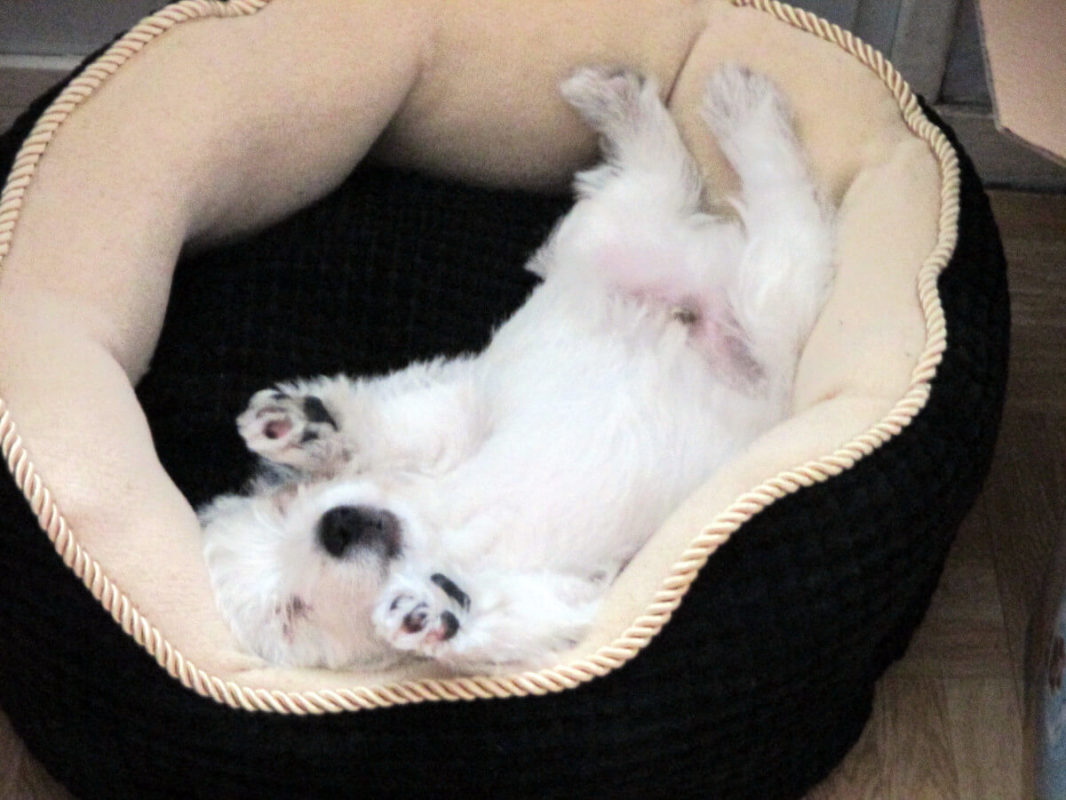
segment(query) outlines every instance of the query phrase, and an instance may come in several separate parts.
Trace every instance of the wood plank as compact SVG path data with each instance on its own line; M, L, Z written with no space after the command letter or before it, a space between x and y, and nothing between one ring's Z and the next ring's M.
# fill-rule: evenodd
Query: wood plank
M0 800L73 800L72 796L57 782L32 758L14 732L7 717L0 710Z
M959 778L952 748L952 721L945 681L937 678L899 676L894 668L878 684L872 717L855 747L831 775L808 794L804 800L884 800L897 798L911 800L972 800L959 792Z
M1062 456L1066 449L1066 327L1066 269L1066 196L992 192L991 199L1008 258L1014 320L1010 379L1002 435L986 497L989 508L998 582L1005 615L1005 630L1014 668L1016 697L1022 709L1030 619L1044 603L1045 575L1055 543L1061 538L1066 507L1066 468ZM1009 718L999 724L1010 725Z
M983 505L971 515L950 555L924 621L914 635L905 658L894 667L895 676L954 678L1012 678L1016 673L1004 625L1004 612L1000 599L991 543L983 537L971 544L977 530L987 525Z
M1009 407L994 465L998 490L984 493L990 522L995 532L994 551L999 591L1004 610L1005 631L1016 678L1020 681L1023 675L1027 624L1040 596L1046 567L1059 532L1066 507L1062 490L1066 485L1066 469L1063 464L1062 448L1066 434L1062 429L1063 418L1014 410Z
M898 677L891 673L883 679L882 708L878 730L884 785L884 797L920 800L972 800L960 796L958 790L958 775L951 747L950 724L944 680L933 678Z
M968 679L944 681L953 759L956 767L959 797L969 800L1022 800L1023 768L1021 713L1013 681L1000 679Z
M990 190L989 196L994 214L1007 248L1015 255L1025 255L1025 243L1033 240L1062 243L1066 238L1066 195L998 190ZM1054 271L1054 265L1047 265L1050 271Z
M990 196L1009 265L1013 332L1008 394L1010 407L1040 413L1052 412L1066 415L1066 360L1062 344L1066 336L1066 277L1066 196L993 191Z
M6 717L0 711L0 800L5 800L15 797L16 781L21 770L21 765L25 748L12 729Z
M1062 391L1066 383L1066 360L1055 361L1053 357L1061 351L1061 347L1048 340L1053 336L1066 337L1066 328L1047 326L1043 331L1034 331L1018 327L1013 335L1012 347L1015 353L1011 358L1008 392L1008 402L1013 409L1034 414L1051 413L1062 416L1066 411L1066 394Z

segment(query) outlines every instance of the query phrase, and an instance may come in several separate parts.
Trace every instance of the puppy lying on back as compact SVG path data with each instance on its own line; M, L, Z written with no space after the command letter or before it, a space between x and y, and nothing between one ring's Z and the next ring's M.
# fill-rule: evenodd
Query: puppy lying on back
M577 202L528 265L543 281L478 355L413 364L397 373L373 378L329 377L285 384L256 393L237 424L249 448L263 458L263 469L246 494L221 496L201 511L207 562L220 607L241 644L273 663L296 666L382 664L413 654L462 670L544 665L583 638L610 583L674 508L713 471L786 414L798 356L831 284L832 222L813 185L783 97L765 77L725 65L708 82L704 102L705 119L742 184L738 221L701 212L701 178L658 94L656 82L631 72L584 68L562 84L563 96L602 137L604 162L576 177Z

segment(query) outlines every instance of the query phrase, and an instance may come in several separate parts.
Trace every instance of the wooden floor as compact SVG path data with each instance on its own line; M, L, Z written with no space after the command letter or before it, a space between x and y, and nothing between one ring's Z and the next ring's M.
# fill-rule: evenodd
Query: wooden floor
M880 682L873 716L857 746L834 773L808 796L811 800L1019 800L1023 797L1022 704L1025 631L1054 539L1061 533L1066 500L1066 275L1066 197L993 192L993 201L1010 263L1014 320L1012 371L1005 418L993 470L982 497L962 529L929 612L907 654ZM0 713L0 800L68 797L27 753Z

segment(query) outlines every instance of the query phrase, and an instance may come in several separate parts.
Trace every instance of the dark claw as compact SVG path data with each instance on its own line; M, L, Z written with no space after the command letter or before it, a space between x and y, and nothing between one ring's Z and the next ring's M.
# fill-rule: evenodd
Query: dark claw
M460 624L455 615L448 611L444 611L441 615L441 621L444 627L444 631L441 637L441 641L446 641L454 637L460 628Z
M431 581L441 589L445 594L459 605L464 611L468 611L470 607L470 597L456 585L453 581L443 574L437 573L431 576Z
M303 401L303 408L304 414L307 420L312 423L325 423L337 430L338 426L335 421L319 398L312 396L306 396Z

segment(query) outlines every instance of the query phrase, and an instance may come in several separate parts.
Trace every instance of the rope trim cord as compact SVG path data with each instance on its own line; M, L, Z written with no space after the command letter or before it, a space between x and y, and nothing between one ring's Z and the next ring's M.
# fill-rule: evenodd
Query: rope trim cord
M944 134L926 118L912 89L884 56L849 32L812 14L774 0L731 0L735 6L752 8L840 47L878 75L898 104L904 121L913 134L927 143L938 163L941 181L938 241L918 271L917 286L927 336L906 392L882 420L836 451L775 475L736 499L697 534L664 577L646 610L617 638L588 657L542 670L499 676L480 676L400 682L386 685L333 690L293 692L250 687L209 674L189 661L137 610L126 595L107 577L103 567L81 548L28 455L7 408L0 398L0 452L46 534L66 563L127 634L145 649L167 673L195 692L232 707L252 711L309 715L364 710L432 701L453 701L537 695L564 691L611 672L636 656L667 623L705 562L749 519L782 497L840 474L899 434L924 407L947 344L946 323L936 281L955 251L959 210L960 173L957 155ZM42 116L21 149L0 199L0 266L9 249L25 193L52 136L73 110L145 45L179 23L207 17L230 17L252 14L269 4L270 0L183 0L142 21L72 82Z

